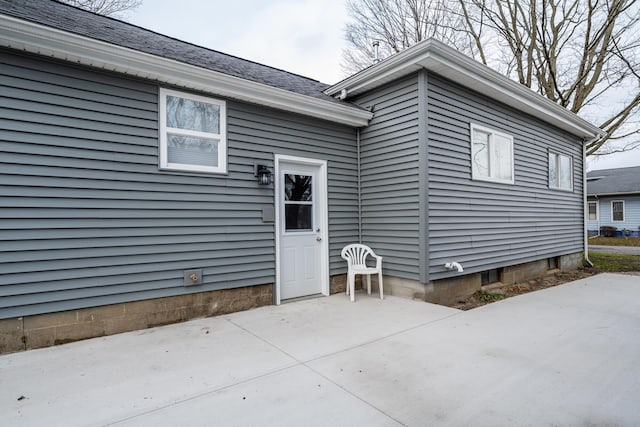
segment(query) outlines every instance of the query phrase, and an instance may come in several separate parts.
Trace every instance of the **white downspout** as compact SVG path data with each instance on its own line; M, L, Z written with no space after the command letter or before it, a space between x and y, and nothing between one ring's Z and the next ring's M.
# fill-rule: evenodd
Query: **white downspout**
M360 147L360 128L356 128L356 138L357 160L357 182L358 216L358 243L362 244L362 214L361 191L361 170Z
M604 135L596 135L592 140L584 141L583 146L583 215L584 219L583 222L584 226L583 230L584 238L584 257L589 266L593 267L594 266L593 262L589 259L588 244L588 214L587 191L587 173L586 148L588 144L602 137Z

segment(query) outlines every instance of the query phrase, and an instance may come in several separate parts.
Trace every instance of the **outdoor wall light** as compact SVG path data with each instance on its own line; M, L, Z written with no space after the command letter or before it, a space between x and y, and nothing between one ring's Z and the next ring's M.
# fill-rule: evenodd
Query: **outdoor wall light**
M271 184L272 180L272 174L271 172L266 165L259 164L255 166L255 174L258 178L258 184L261 185L267 185Z

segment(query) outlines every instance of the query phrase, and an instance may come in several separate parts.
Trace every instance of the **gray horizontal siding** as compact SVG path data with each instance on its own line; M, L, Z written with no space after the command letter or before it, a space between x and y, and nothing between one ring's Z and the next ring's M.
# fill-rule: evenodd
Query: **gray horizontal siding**
M429 278L433 280L451 276L443 267L445 262L458 261L470 273L576 252L583 250L582 165L582 146L577 138L542 122L489 99L473 91L459 86L436 74L429 74L428 87L428 121L429 251ZM471 179L470 122L512 135L514 139L515 185L498 184ZM548 152L549 148L573 157L574 187L572 193L548 189Z
M158 171L157 85L115 75L19 55L4 50L0 52L0 295L0 318L18 316L219 289L271 283L275 280L274 223L262 223L262 207L274 204L273 188L257 186L252 164L260 159L272 167L275 153L328 160L330 264L331 275L347 271L338 254L344 245L358 240L355 131L349 127L228 100L228 176ZM183 288L183 269L203 268L205 282L202 286Z
M362 129L360 137L361 161L362 242L370 246L379 255L383 256L383 267L385 274L417 280L419 279L419 238L420 216L418 200L419 178L418 78L414 75L381 88L355 99L356 104L372 109L374 116L368 127Z

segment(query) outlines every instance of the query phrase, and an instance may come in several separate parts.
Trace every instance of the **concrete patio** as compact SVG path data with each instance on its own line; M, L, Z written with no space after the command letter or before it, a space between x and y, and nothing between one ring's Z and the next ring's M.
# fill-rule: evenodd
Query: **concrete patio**
M604 274L513 298L465 312L431 304L392 297L382 300L359 293L354 304L341 294L211 318L25 352L0 356L0 426L172 425L252 425L445 426L583 425L632 426L640 422L640 276Z

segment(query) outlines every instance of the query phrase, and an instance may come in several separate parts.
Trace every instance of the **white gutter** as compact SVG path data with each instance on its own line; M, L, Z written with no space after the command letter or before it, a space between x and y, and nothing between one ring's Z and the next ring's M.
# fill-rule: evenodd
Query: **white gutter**
M149 54L23 20L0 14L0 46L6 47L71 62L156 81L166 84L236 99L357 127L366 126L373 115L370 112L335 102L328 101L292 92L218 72Z
M608 193L606 193L588 194L589 196L598 197L603 197L620 196L633 195L637 195L640 191L632 191L630 192Z
M328 88L325 93L332 96L343 94L353 96L375 88L393 80L417 71L422 68L426 69L481 93L489 98L495 99L567 131L572 134L584 139L590 139L602 133L601 129L523 85L514 81L448 46L436 40L428 39L382 61Z

